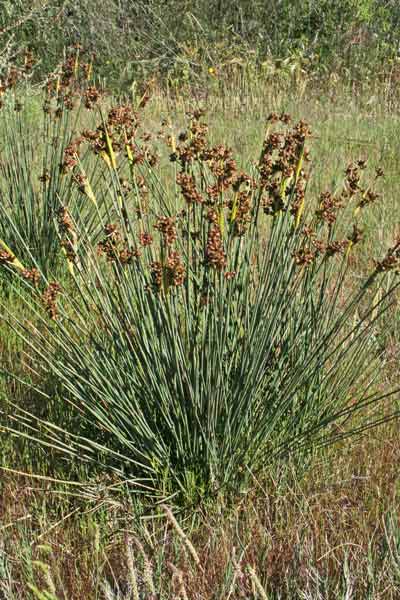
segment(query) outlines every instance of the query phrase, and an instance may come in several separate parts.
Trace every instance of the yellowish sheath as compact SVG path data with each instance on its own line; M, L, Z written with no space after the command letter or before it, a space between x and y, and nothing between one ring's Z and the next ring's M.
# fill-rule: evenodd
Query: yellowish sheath
M238 210L238 192L237 192L234 197L230 221L232 223L235 221Z
M79 65L79 54L77 51L74 66L74 77L77 78Z
M87 177L85 172L80 164L79 163L79 168L83 177L84 177L84 194L85 194L87 198L91 200L96 207L97 205L97 201L90 183Z
M225 224L224 221L224 217L223 208L220 209L219 218L219 225L221 233L222 236L224 233Z
M22 271L26 269L25 268L21 262L17 259L15 255L12 251L4 241L0 239L0 246L11 256L12 260L12 265Z
M111 166L115 171L117 168L116 157L109 134L108 133L106 129L105 132L105 136L107 149L107 153L109 157L111 165Z
M66 249L62 247L62 250L67 259L68 270L73 277L74 274L74 265L72 261L68 258L67 254Z
M345 256L347 259L353 246L353 242L350 240L346 250Z
M295 182L297 183L302 167L303 163L304 153L304 146L303 146L299 159L296 170L295 177ZM304 205L305 201L304 196L303 198L296 215L295 228L297 229L300 223L301 218L304 210Z
M100 154L101 157L110 169L112 167L110 159L108 155L105 151L101 151Z

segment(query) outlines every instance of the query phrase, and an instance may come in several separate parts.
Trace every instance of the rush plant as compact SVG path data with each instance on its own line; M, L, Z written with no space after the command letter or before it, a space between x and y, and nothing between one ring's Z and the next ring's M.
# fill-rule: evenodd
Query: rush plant
M79 460L98 464L135 491L187 505L213 494L237 489L246 479L294 453L300 455L366 428L392 415L395 409L383 410L382 401L391 397L375 384L375 375L384 363L375 336L380 315L388 309L398 284L395 276L400 264L400 241L396 242L384 258L375 262L356 288L350 283L356 250L363 237L361 225L364 211L379 196L365 179L364 160L348 166L341 189L313 199L307 197L310 127L303 121L292 126L288 115L270 115L260 155L247 172L240 171L229 147L211 144L202 111L191 112L188 129L177 137L166 123L154 144L141 127L140 114L129 105L120 105L101 115L96 130L87 130L69 144L64 153L63 171L96 197L96 185L81 175L81 153L93 152L107 194L96 218L102 235L95 241L82 217L72 218L66 206L58 206L56 222L61 243L65 250L70 278L61 284L25 267L24 290L19 284L22 272L6 249L0 257L5 268L16 275L16 288L35 327L10 310L4 317L23 339L36 375L55 380L62 409L57 420L40 420L19 406L12 407L20 426L6 429ZM157 166L157 148L162 141L169 147L169 161ZM349 228L337 225L340 215L352 216Z
M30 87L26 90L26 77L32 67L32 57L28 55L23 66L10 69L2 89L1 114L3 144L0 163L0 247L18 255L20 260L34 265L45 274L56 269L61 256L58 232L53 222L59 205L68 205L71 214L84 212L89 220L91 212L84 208L84 189L78 185L60 169L65 150L78 123L82 121L84 109L91 109L101 94L90 82L91 63L80 62L79 50L75 49L48 79L46 94L36 93Z

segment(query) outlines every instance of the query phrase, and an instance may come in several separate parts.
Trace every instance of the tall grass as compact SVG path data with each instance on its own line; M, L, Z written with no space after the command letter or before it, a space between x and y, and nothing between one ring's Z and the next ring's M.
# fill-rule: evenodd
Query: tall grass
M398 284L399 242L395 243L353 290L348 286L351 260L363 238L362 222L365 211L379 197L373 189L382 173L367 181L364 160L348 166L340 188L314 199L308 196L308 125L301 121L292 127L288 115L270 115L260 156L248 161L248 172L240 171L229 147L210 144L202 111L191 112L188 128L177 137L166 121L155 141L141 126L140 113L127 104L113 107L106 116L100 107L97 129L84 131L65 147L61 171L80 188L88 206L73 215L61 202L52 221L66 255L66 272L61 282L49 278L37 259L21 270L14 261L29 247L21 234L12 255L3 251L2 263L15 277L15 289L33 326L9 307L3 307L3 316L23 341L36 379L52 379L59 395L58 421L42 420L11 401L13 414L21 426L5 428L73 458L102 466L135 491L189 505L212 495L238 488L257 473L294 454L302 456L320 446L355 433L394 414L395 407L383 414L381 405L391 394L380 390L375 379L383 360L376 339L376 322L389 307ZM170 156L157 165L162 142L168 145ZM345 231L337 225L342 214L354 221ZM81 165L90 154L94 163L92 176ZM44 398L55 392L41 388ZM139 101L139 108L146 103L146 95ZM9 220L18 231L18 220Z
M40 269L45 274L57 270L61 253L55 218L60 205L67 206L72 215L86 213L81 193L70 177L66 177L61 168L65 149L71 141L78 124L90 123L90 112L85 110L85 106L90 107L92 87L89 80L91 64L80 61L79 50L74 50L48 79L45 94L41 88L35 89L27 80L27 67L15 69L5 82L2 104L2 152L0 164L0 236L4 250L13 252L18 248L20 264L27 263Z

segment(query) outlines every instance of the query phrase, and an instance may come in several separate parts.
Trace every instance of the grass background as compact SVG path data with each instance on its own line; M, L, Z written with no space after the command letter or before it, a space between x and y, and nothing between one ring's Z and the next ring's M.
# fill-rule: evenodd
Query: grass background
M62 479L71 469L19 440L2 436L0 488L0 597L12 598L134 598L135 584L141 598L152 598L152 584L159 598L400 598L400 510L398 468L400 446L397 420L315 456L306 470L287 464L258 480L232 502L221 501L202 507L194 517L183 520L184 535L160 507L159 519L145 520L144 507L122 494L118 501L108 496L107 482L94 482L85 499L68 486L55 496L52 481L23 475L33 472ZM315 25L320 10L328 10L318 3L276 3L276 18L267 26L277 28L263 48L253 40L267 23L256 11L256 32L238 37L236 26L229 44L219 42L233 25L221 2L221 27L216 34L208 24L217 9L213 3L199 3L200 26L191 24L186 40L166 39L163 49L153 45L157 35L145 36L149 22L170 27L160 4L142 5L144 27L134 40L150 61L136 60L115 50L114 10L129 11L129 3L110 3L105 7L92 3L76 6L38 3L33 14L19 27L10 29L9 54L3 54L5 69L22 42L32 45L37 28L61 12L59 21L45 33L56 40L60 29L64 35L60 45L85 37L96 51L101 29L91 38L77 32L80 12L86 9L86 22L94 28L101 14L108 38L103 40L100 72L113 88L131 92L133 82L154 78L152 97L144 112L147 128L156 131L163 117L180 124L189 107L206 105L207 119L215 139L232 147L239 161L258 154L266 116L273 110L289 112L295 119L305 118L313 128L311 193L340 185L348 161L367 157L370 166L384 168L383 202L373 208L368 218L365 252L353 266L355 284L373 256L378 258L399 230L399 171L400 131L396 84L396 50L393 36L397 21L397 3L343 3L348 13L328 14L322 28ZM394 308L381 331L387 362L379 378L383 390L398 384L400 329L398 311ZM45 58L23 99L29 120L34 123L40 113L40 70L56 64L60 48L53 45L46 65ZM24 373L22 345L0 322L1 365L18 364ZM3 378L0 392L25 406L38 400L16 383ZM3 2L4 29L25 15L24 4ZM76 483L84 481L90 474L76 467ZM346 44L350 34L361 36L362 43ZM15 302L2 285L2 302ZM238 55L243 64L233 68L229 62ZM251 30L243 3L241 20ZM229 593L235 579L241 592ZM10 125L0 116L0 132ZM255 61L244 60L250 47ZM184 47L188 39L193 50Z

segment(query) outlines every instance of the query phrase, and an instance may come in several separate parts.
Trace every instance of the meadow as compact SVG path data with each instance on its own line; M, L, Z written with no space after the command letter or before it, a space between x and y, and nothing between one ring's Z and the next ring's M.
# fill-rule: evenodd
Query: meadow
M296 73L291 78L245 78L240 67L224 78L211 70L205 87L189 84L161 86L154 78L134 86L121 97L93 80L91 61L74 50L42 86L26 80L29 59L4 81L0 119L0 287L1 408L0 599L160 599L400 598L400 536L398 482L399 439L398 314L398 273L400 262L398 203L400 134L396 88L389 82L362 87L338 81L319 86Z

